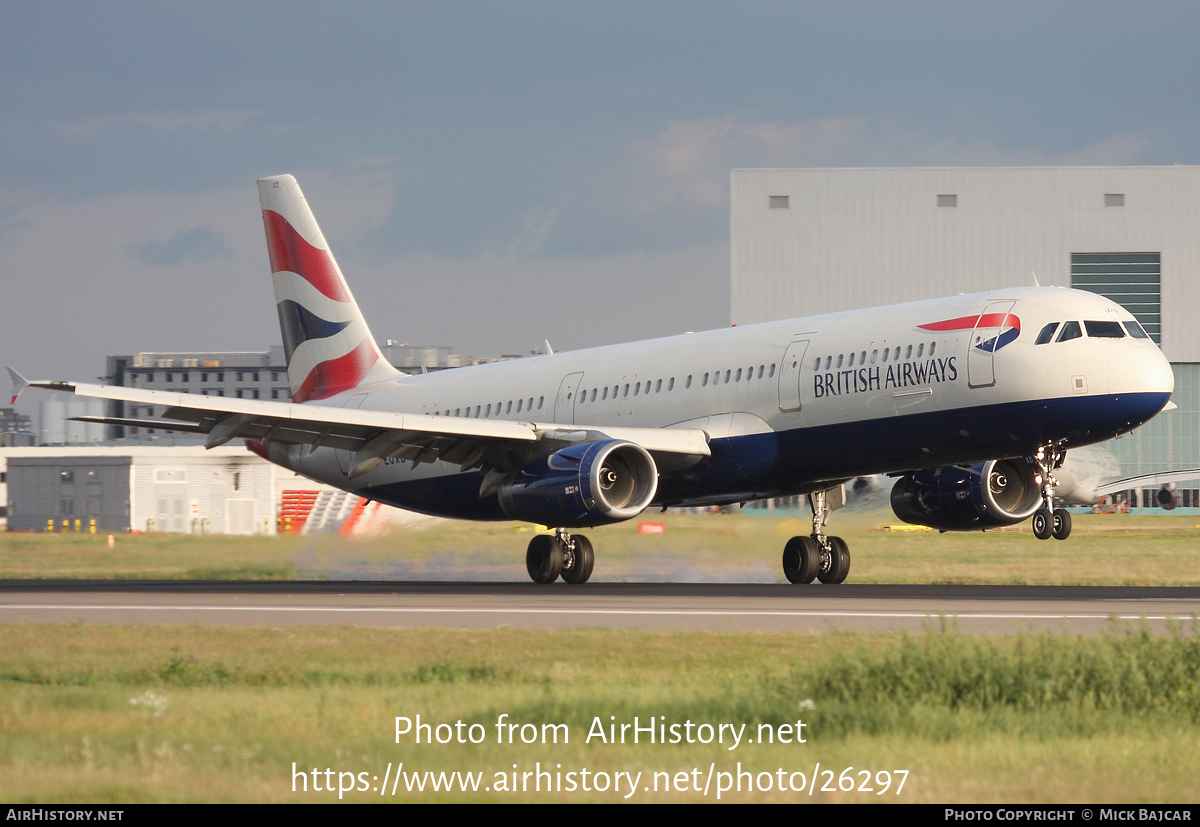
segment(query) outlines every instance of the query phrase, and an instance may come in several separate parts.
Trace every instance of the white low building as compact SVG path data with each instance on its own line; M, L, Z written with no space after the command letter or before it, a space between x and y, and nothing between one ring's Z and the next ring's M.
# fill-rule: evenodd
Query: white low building
M8 531L89 530L93 523L97 531L207 532L217 534L275 534L285 491L309 491L337 506L335 517L346 510L333 489L271 464L241 447L226 446L206 451L202 446L154 447L66 446L52 447L0 448L0 502L5 504Z

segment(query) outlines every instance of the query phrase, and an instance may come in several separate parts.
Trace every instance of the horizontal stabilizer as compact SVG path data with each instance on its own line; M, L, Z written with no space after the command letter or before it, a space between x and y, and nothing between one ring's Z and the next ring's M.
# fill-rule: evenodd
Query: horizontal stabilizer
M69 420L95 424L111 425L177 432L196 433L206 433L203 429L195 423L181 422L172 422L168 420L154 420L96 416L68 417Z

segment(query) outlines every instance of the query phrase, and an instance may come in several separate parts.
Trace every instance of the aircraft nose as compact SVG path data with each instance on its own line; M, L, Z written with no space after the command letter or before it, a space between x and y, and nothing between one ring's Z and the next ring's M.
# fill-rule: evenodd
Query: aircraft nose
M1108 389L1110 394L1163 394L1165 403L1174 390L1175 380L1170 364L1161 351L1154 347L1140 345L1124 351L1116 356L1108 363Z

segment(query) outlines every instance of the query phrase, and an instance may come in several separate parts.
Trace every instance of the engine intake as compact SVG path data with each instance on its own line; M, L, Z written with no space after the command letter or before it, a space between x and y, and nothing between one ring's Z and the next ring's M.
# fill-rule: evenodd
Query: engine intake
M585 527L619 522L637 516L652 502L657 490L658 472L653 457L640 445L622 440L600 440L570 446L533 463L502 484L498 490L499 504L506 515L514 519L536 522L553 527Z
M891 504L896 517L908 523L927 526L945 531L975 530L1016 524L1032 516L1042 506L1038 467L1030 458L997 460L956 466L945 466L917 471L900 478L892 489Z

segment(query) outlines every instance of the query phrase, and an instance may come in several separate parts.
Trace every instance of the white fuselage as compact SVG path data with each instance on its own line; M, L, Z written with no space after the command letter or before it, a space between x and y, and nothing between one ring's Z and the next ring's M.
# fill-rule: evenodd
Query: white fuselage
M1128 336L1033 343L1049 322L1134 321L1127 310L1095 294L1058 288L1019 288L671 337L405 377L364 387L322 401L321 405L451 416L591 426L704 429L714 454L699 465L673 472L662 468L657 505L722 502L811 491L822 483L856 476L1019 455L1055 439L1071 446L1095 443L1138 426L1168 402L1175 383L1168 362L1150 339ZM299 472L375 499L426 512L487 519L499 516L494 506L478 496L478 475L441 462L415 466L404 460L387 461L353 481L347 480L348 452L294 447L284 462ZM463 492L473 490L475 502L462 502Z

